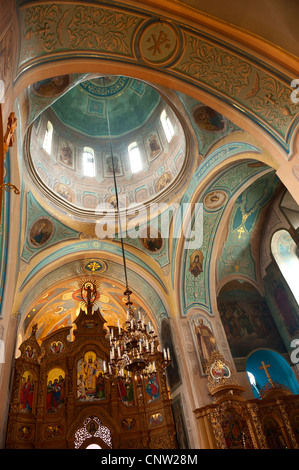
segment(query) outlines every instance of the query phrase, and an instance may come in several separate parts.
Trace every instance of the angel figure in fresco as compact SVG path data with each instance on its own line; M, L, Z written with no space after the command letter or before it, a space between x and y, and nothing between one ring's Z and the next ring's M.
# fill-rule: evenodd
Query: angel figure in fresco
M190 263L189 270L192 274L194 277L198 277L203 271L203 260L204 258L202 253L200 250L196 250L191 256L190 259Z
M203 370L205 371L208 362L213 351L216 350L216 341L212 332L209 327L205 325L202 318L200 318L195 326L195 335L196 333L198 347L201 361Z

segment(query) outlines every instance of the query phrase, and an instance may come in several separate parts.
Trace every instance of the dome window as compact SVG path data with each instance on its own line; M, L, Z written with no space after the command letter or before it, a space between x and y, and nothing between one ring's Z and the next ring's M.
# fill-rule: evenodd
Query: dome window
M167 114L165 109L164 109L161 114L160 118L166 137L169 143L174 135L174 129L169 117Z
M140 153L139 148L136 142L134 142L130 144L128 148L130 163L132 173L137 173L142 170L142 161Z
M52 123L49 121L48 121L45 135L43 143L43 148L50 156L51 152L52 146L53 126Z
M94 151L93 149L88 147L84 147L83 154L83 172L84 176L90 177L94 177L95 175L95 164Z

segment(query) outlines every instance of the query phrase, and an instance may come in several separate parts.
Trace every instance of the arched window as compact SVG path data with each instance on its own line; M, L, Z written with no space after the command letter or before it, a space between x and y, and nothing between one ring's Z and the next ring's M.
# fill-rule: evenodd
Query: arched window
M142 161L140 153L139 148L136 142L134 142L130 144L128 148L130 163L132 173L136 173L142 170Z
M246 362L246 371L248 379L252 388L252 391L255 398L261 398L266 389L266 386L272 383L280 385L289 389L294 394L298 394L299 390L298 382L294 373L291 367L281 354L280 354L275 351L267 349L258 349L249 356Z
M299 287L298 283L299 263L299 255L298 248L292 237L290 235L288 231L284 230L280 230L275 232L272 238L271 243L271 250L275 260L279 268L294 296L299 306Z
M166 112L166 110L164 109L161 114L160 118L166 137L168 142L170 142L174 134L174 129L170 119Z
M95 164L94 151L92 148L88 147L84 147L83 152L83 172L84 176L90 177L94 177L95 175Z
M94 443L89 445L85 448L88 449L103 449L97 444Z
M51 152L52 146L53 126L52 123L49 121L48 121L45 135L43 144L43 148L50 156Z

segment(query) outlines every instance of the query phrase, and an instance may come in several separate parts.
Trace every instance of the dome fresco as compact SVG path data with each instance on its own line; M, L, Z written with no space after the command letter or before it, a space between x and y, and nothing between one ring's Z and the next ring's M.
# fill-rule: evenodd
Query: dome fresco
M147 202L159 195L176 179L184 163L186 146L184 133L180 122L172 109L154 88L143 82L126 77L110 76L81 82L69 90L42 112L31 128L29 159L35 182L47 192L52 194L59 204L70 209L93 211L101 204L108 203L115 207L115 191L112 166L111 145L113 154L114 165L117 181L120 207L125 207ZM109 136L108 121L110 130L111 142Z
M161 100L159 93L152 87L140 81L128 77L116 76L107 76L84 81L72 88L53 104L52 109L63 123L84 134L92 136L108 136L106 101L108 100L110 128L111 135L116 136L128 133L144 124Z

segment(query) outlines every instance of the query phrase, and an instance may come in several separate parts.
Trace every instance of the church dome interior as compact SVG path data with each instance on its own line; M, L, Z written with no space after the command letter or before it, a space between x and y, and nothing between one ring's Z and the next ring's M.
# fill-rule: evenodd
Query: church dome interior
M101 463L123 449L161 457L181 456L181 463L197 464L200 460L183 460L190 449L299 449L299 250L299 32L295 13L298 1L267 0L237 1L160 0L10 1L0 1L0 159L0 448L35 450L94 448L110 450L96 453Z
M30 142L28 156L28 168L37 185L59 205L86 217L88 213L92 213L101 205L106 205L108 210L115 210L115 191L112 166L112 152L117 183L120 208L128 208L146 203L160 196L177 178L184 164L186 152L186 140L182 126L171 105L166 102L157 90L145 82L122 76L109 76L94 78L72 83L72 77L54 77L52 82L44 81L32 84L30 92L38 97L55 97L54 86L58 96L35 120L30 130Z

